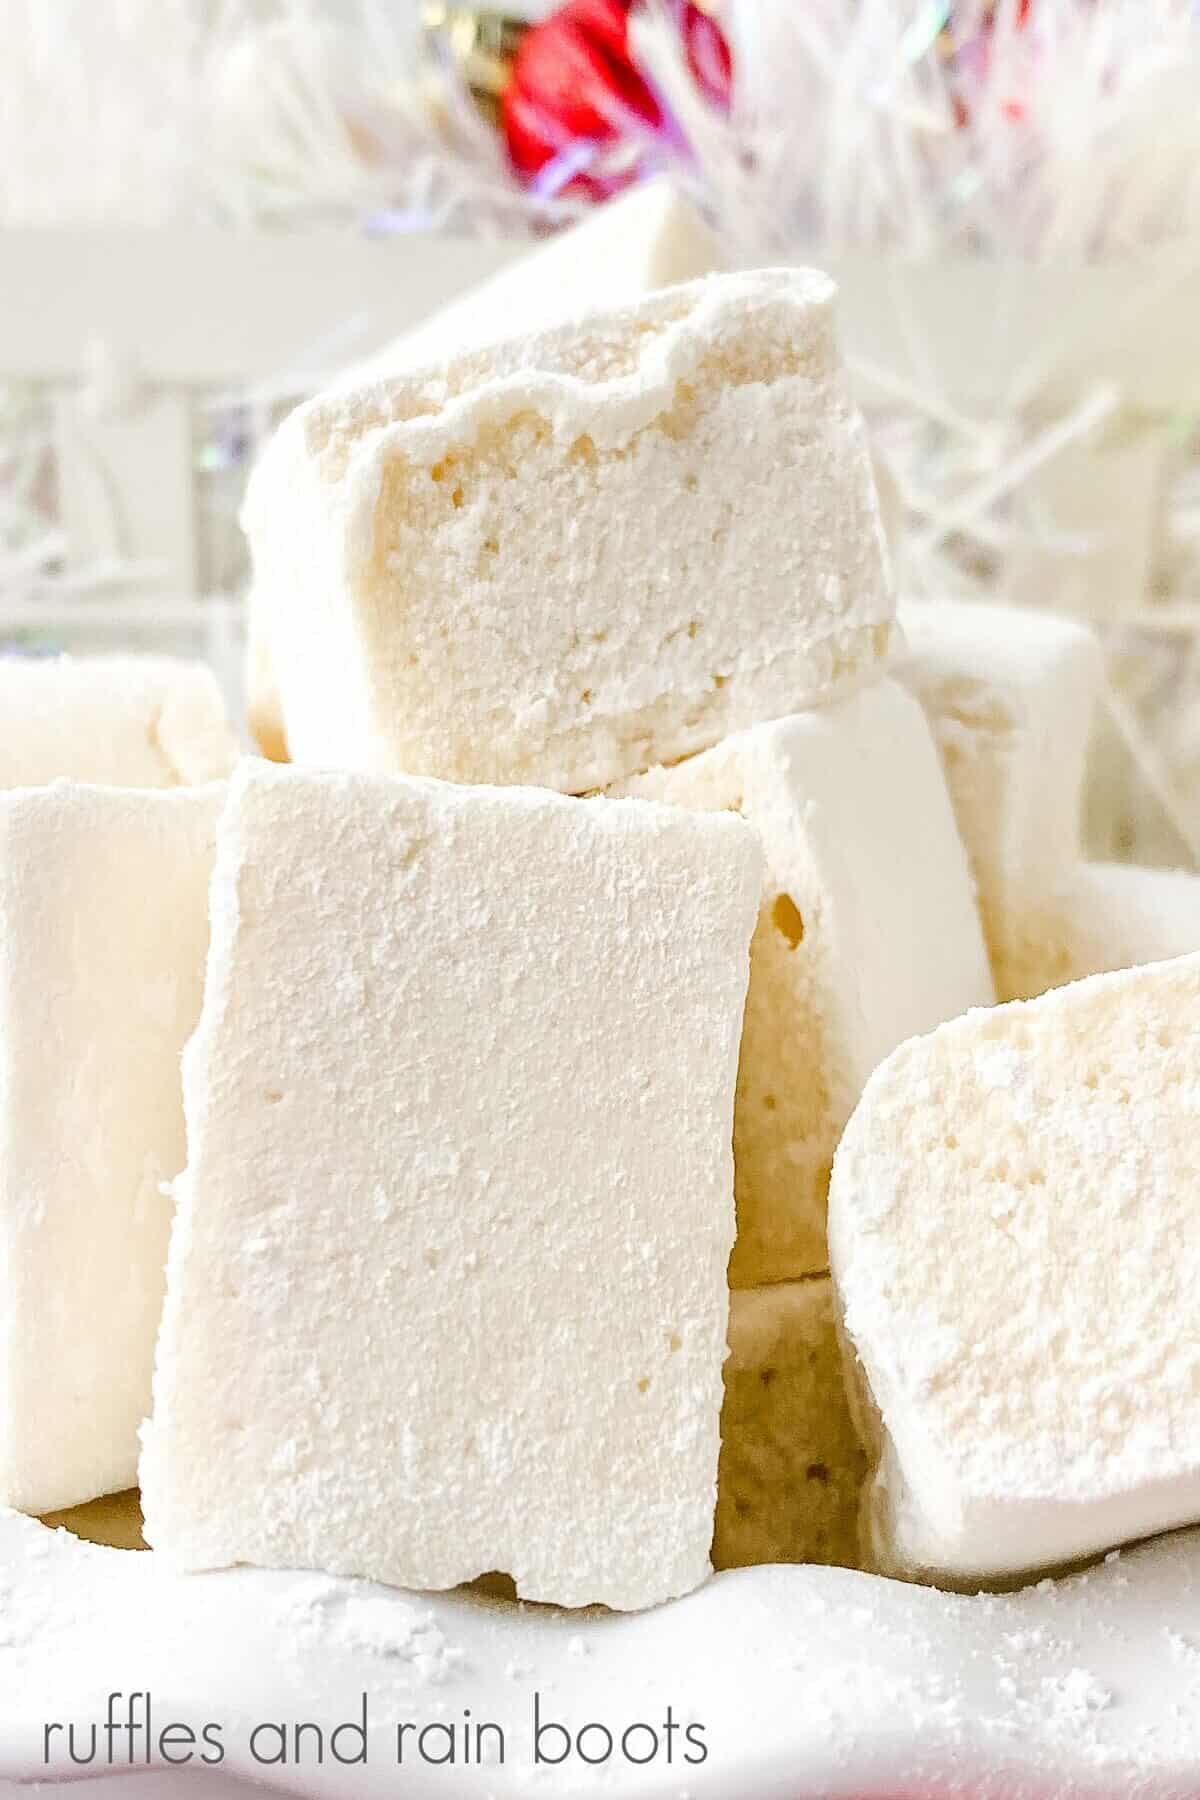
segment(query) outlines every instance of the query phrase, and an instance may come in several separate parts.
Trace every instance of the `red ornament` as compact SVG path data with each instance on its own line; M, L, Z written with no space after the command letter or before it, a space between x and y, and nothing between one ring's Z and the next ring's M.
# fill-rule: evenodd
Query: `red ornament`
M634 122L654 131L663 123L660 106L631 59L628 40L628 18L631 0L570 0L526 33L517 51L512 76L502 100L502 116L510 159L516 172L531 181L554 159L579 150L580 172L564 181L561 190L603 199L609 183L589 173L588 150L617 144Z
M545 186L548 191L604 199L641 174L639 148L649 137L678 135L660 101L635 64L629 41L629 17L636 0L570 0L525 33L517 50L510 80L501 99L501 113L511 166L530 184ZM672 0L687 62L701 91L712 103L727 106L732 82L732 60L726 40L708 6L689 0Z

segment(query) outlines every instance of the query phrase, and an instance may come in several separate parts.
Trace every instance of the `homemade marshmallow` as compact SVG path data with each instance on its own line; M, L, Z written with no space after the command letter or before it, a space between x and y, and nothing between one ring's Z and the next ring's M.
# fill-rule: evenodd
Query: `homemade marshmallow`
M1190 872L1108 864L1082 864L1059 894L1015 922L1005 951L1006 985L1014 998L1033 998L1049 989L1087 976L1169 959L1200 950L1200 876Z
M1099 646L1093 634L1075 622L1050 614L1006 607L954 603L904 606L901 623L908 647L898 670L924 706L940 751L953 805L974 876L999 999L1015 998L1023 977L1015 962L1025 919L1038 913L1074 879L1080 857L1081 796L1093 707L1103 671Z
M710 746L734 730L835 695L878 667L888 648L893 610L863 425L844 394L833 334L833 286L823 275L791 270L714 276L572 324L358 388L340 388L297 409L282 426L251 477L245 515L290 752L295 761L585 791Z
M695 1587L709 1570L727 1313L726 1264L733 1237L732 1108L749 945L762 879L759 847L746 824L644 805L245 764L234 778L220 829L212 893L213 939L203 1013L183 1063L190 1152L170 1251L167 1300L141 1471L147 1540L177 1564L303 1566L435 1589L502 1569L526 1598L638 1609Z
M0 1504L39 1514L131 1487L136 1479L139 1426L149 1407L154 1345L162 1299L170 1209L161 1189L186 1160L179 1054L199 1015L207 937L207 891L220 789L160 793L59 784L0 794L0 1173L4 1198L0 1213Z
M830 1279L822 1277L732 1293L731 1304L713 1559L716 1568L806 1562L858 1567L857 1517L867 1465L847 1405Z
M719 247L707 224L666 177L643 183L626 194L588 213L582 222L552 238L455 300L341 379L355 382L374 381L511 334L514 319L527 331L546 329L579 314L631 302L657 289L696 279L723 266ZM249 625L246 679L249 723L260 748L272 760L287 760L286 735L269 640L269 605L252 589L248 607Z
M830 1166L838 1138L871 1071L906 1037L923 1032L972 1006L992 1004L993 990L968 869L928 726L916 701L893 681L883 679L842 701L738 734L700 756L626 784L622 791L693 808L741 812L764 844L766 879L753 947L734 1126L738 1235L729 1271L732 1286L747 1287L826 1269L825 1209Z
M886 1569L960 1584L1048 1568L1200 1517L1200 956L1078 982L1029 1003L974 1013L901 1047L873 1077L838 1149L831 1188L829 1224L833 1272L864 1387L860 1420L878 1458L869 1507L874 1554Z
M204 664L165 657L131 655L51 658L0 657L0 788L41 785L61 778L107 786L158 788L199 785L228 776L238 753L215 677Z

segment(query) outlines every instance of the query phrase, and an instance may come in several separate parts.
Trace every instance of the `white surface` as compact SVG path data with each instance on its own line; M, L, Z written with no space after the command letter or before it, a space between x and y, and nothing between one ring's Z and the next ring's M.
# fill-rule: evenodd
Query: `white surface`
M0 794L0 1326L0 1494L5 1502L43 1513L126 1488L136 1477L139 1426L147 1410L171 1214L161 1186L177 1174L186 1154L178 1058L199 1014L207 936L207 891L220 789L212 788L148 792L65 784Z
M0 788L37 785L60 779L110 786L161 789L202 784L228 776L237 758L237 749L215 676L202 662L162 657L128 655L50 658L0 657Z
M246 759L230 786L212 886L212 949L201 1022L183 1060L189 1165L181 1184L141 1480L148 1541L187 1567L305 1564L440 1589L500 1569L530 1598L637 1608L691 1589L707 1575L716 1479L733 1209L732 1108L749 947L761 884L761 852L746 824L624 801L576 802L543 792L300 772Z
M1023 997L1029 990L1017 947L1028 915L1037 912L1075 876L1080 857L1081 799L1092 716L1103 673L1099 642L1085 627L1056 615L988 605L906 604L900 616L908 651L900 659L899 672L923 705L940 751L957 820L974 876L999 999Z
M256 468L245 510L291 752L295 760L583 791L697 750L763 717L780 717L856 684L885 654L894 607L883 567L881 526L861 422L845 400L832 340L832 287L812 272L766 272L689 284L574 326L463 356L437 372L329 394L292 414Z
M1200 955L1073 984L1024 1005L977 1011L901 1048L873 1076L838 1148L830 1190L830 1252L846 1333L870 1396L862 1415L880 1454L868 1512L876 1566L963 1580L1052 1567L1170 1527L1200 1522L1200 1233L1195 1229L1200 1166Z
M158 1719L224 1725L224 1776L254 1774L271 1788L332 1800L423 1799L591 1795L650 1800L861 1800L865 1794L929 1793L981 1800L1193 1800L1200 1783L1200 1540L1195 1533L1140 1550L1076 1578L1007 1598L956 1598L833 1569L767 1568L719 1576L690 1598L635 1617L565 1615L451 1596L416 1596L307 1575L244 1571L193 1577L171 1575L156 1557L93 1549L12 1516L0 1522L5 1644L0 1650L0 1777L39 1774L45 1722L103 1720L109 1691L151 1690ZM709 1760L698 1768L605 1766L530 1770L529 1724L534 1690L553 1719L615 1727L673 1716L703 1727ZM366 1693L371 1731L368 1767L256 1768L247 1753L250 1731L265 1720L336 1723L351 1718ZM464 1709L505 1729L505 1762L447 1768L395 1765L396 1722L462 1721ZM148 1800L203 1800L206 1781L186 1774L142 1790Z
M751 729L696 757L628 784L627 792L694 807L740 810L761 836L768 877L753 952L734 1129L739 1234L730 1269L732 1285L746 1287L827 1269L825 1213L829 1169L839 1136L871 1072L903 1039L926 1031L973 1006L991 1005L994 993L966 860L928 725L915 700L886 678L838 703ZM803 936L794 944L775 910L783 895L798 914Z

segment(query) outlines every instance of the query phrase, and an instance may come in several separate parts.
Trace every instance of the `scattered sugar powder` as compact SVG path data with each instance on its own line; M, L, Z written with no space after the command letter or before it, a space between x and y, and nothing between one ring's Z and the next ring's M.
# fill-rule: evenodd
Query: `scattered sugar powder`
M346 1591L345 1584L319 1580L291 1593L282 1610L284 1624L289 1625L296 1650L343 1650L406 1663L428 1685L438 1685L466 1664L466 1653L448 1643L431 1610L408 1603L398 1597Z

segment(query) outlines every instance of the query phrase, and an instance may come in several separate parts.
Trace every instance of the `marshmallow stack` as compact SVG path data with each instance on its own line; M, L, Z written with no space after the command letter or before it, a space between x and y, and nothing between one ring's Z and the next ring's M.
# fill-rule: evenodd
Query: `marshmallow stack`
M640 255L607 269L619 208L540 257L287 419L254 474L245 512L255 557L251 708L260 744L291 767L244 761L223 790L149 793L230 772L228 727L192 672L53 667L15 690L11 781L89 780L0 796L8 1328L0 1346L0 1499L59 1509L129 1481L157 1330L152 1404L140 1465L148 1541L176 1566L297 1565L433 1589L503 1570L526 1599L638 1609L690 1591L717 1565L808 1558L855 1563L859 1490L869 1481L870 1555L894 1572L965 1582L1041 1567L1200 1514L1192 1349L1193 1011L1200 958L1074 984L1026 1008L993 1001L1193 945L1194 880L1088 867L1077 821L1098 647L1074 626L999 610L910 609L902 657L863 429L841 386L828 281L803 270L718 274L644 295L642 286L706 267L712 248L659 189L626 205ZM591 310L556 326L540 311L551 266L584 280L595 258ZM62 767L44 720L68 708L84 722ZM517 305L537 330L494 342L497 306Z

